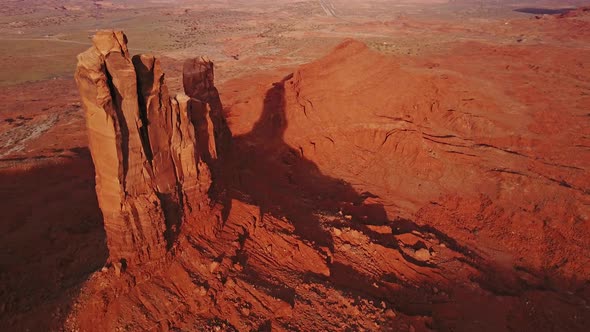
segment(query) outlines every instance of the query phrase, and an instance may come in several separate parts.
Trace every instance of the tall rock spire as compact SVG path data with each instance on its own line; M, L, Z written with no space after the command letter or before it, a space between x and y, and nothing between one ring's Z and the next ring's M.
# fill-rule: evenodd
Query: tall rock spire
M183 67L183 83L185 94L194 99L200 101L200 106L197 102L196 108L201 110L198 114L194 114L193 123L202 136L206 133L212 133L215 139L214 142L201 143L202 149L206 149L211 160L214 161L226 154L228 148L231 143L231 133L223 115L223 108L219 94L214 84L214 67L213 62L206 57L198 57L186 60Z
M208 166L203 161L212 155L198 148L198 138L214 146L215 138L212 131L203 135L199 128L207 125L206 119L201 119L202 102L181 94L171 99L159 60L152 55L138 55L131 59L127 47L127 40L124 34L118 31L100 31L93 37L93 47L79 55L75 77L86 113L89 145L96 171L96 192L103 216L111 262L125 265L138 264L163 258L170 247L174 245L182 223L195 219L200 207L209 201L207 192L211 184L211 177Z

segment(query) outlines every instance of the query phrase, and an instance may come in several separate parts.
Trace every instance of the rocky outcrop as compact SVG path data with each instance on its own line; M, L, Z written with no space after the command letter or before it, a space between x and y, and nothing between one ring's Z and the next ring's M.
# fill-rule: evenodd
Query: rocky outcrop
M229 146L231 139L231 133L223 115L223 108L219 94L214 84L214 67L212 62L206 57L199 57L192 59L187 59L184 64L183 69L183 83L185 94L201 103L196 103L195 108L200 110L193 114L193 123L202 137L205 138L213 134L215 138L215 142L199 140L203 150L207 150L209 154L208 158L212 160L217 160L218 156L225 154Z
M212 182L209 168L204 161L215 156L215 139L211 122L204 111L208 104L181 94L172 98L165 83L164 76L159 60L152 55L139 55L131 58L128 51L126 37L122 32L100 31L93 39L94 46L78 56L78 64L75 76L85 110L90 149L96 171L96 192L103 215L111 261L124 267L129 264L136 264L161 259L174 244L182 223L196 219L201 208L208 203L207 192ZM191 90L195 96L213 87L212 77L206 82L211 85ZM207 148L197 142L207 142Z
M103 56L98 48L83 55L77 79L87 108L92 152L96 163L99 198L104 211L111 255L137 261L136 253L144 254L142 238L126 247L127 236L145 236L150 255L166 254L166 244L176 248L161 264L145 264L122 273L120 264L93 274L77 293L65 320L65 331L226 330L248 331L285 330L451 330L539 330L556 327L569 331L586 331L590 321L586 304L590 263L584 249L590 247L587 223L587 156L570 146L589 132L587 126L576 127L585 113L583 98L573 96L578 55L564 51L564 73L532 71L544 80L530 81L529 63L548 69L551 62L536 48L475 44L428 64L423 57L395 57L382 55L353 40L345 41L327 56L280 77L275 73L229 81L223 89L234 134L229 155L224 155L220 142L224 128L214 128L222 109L214 106L211 65L201 58L187 62L184 79L187 95L170 99L158 61L150 56L135 57L132 66L112 65L122 57L129 64L122 35L107 34L116 50ZM558 117L545 108L574 97L574 106L563 103ZM207 200L206 187L218 203L223 194L227 200L198 211ZM136 77L136 88L120 88L123 75ZM548 86L555 89L556 102L541 98ZM473 66L472 58L489 59L488 66ZM514 61L515 70L497 71L503 64ZM134 75L112 71L130 67ZM136 106L125 100L135 91ZM142 208L135 216L126 212L138 206ZM458 325L456 317L470 316ZM178 223L184 223L177 241Z

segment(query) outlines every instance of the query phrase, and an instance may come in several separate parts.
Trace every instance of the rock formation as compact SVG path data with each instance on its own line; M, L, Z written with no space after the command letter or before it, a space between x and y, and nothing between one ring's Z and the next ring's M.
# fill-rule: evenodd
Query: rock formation
M558 118L546 112L546 100L531 100L530 73L496 70L502 63L518 59L508 46L480 45L425 65L423 58L388 57L350 39L326 56L289 73L276 73L226 82L223 92L234 135L227 155L223 149L229 130L224 125L210 62L202 58L187 61L184 71L185 95L170 98L158 60L150 56L128 57L123 33L104 32L95 37L95 47L81 55L77 78L87 113L91 152L96 166L98 196L103 213L113 267L91 274L76 295L64 323L64 331L220 330L225 331L320 331L347 330L422 331L439 330L540 331L547 329L586 331L590 323L587 307L589 258L579 254L589 247L587 154L566 147L589 132L587 125L574 126L588 109L565 105ZM541 96L542 87L553 86L557 97L571 98L575 81L539 71L545 81L533 96ZM478 75L486 75L489 83L501 76L511 83L509 93L494 84L482 84ZM519 66L535 63L548 67L541 52L531 52ZM493 66L472 66L473 55L490 60ZM122 273L122 258L129 264L143 263ZM579 69L569 60L569 75ZM558 132L548 131L556 128L573 128ZM575 105L586 105L580 96Z
M228 148L229 143L231 139L231 135L222 112L223 108L218 91L214 84L214 67L212 62L207 57L199 57L192 59L187 59L184 64L183 69L183 83L185 94L199 101L196 106L200 111L193 114L193 123L204 138L212 134L215 136L215 143L202 141L199 143L203 149L207 148L209 152L209 156L212 160L216 160L219 154L223 154Z
M147 262L162 259L174 242L183 222L196 219L202 206L208 203L207 192L211 183L209 168L204 162L216 158L214 128L207 111L208 91L214 91L211 62L207 62L207 80L201 80L207 85L196 85L186 90L206 101L197 100L181 94L171 99L159 60L152 55L139 55L131 58L128 51L126 37L122 32L100 31L93 39L94 46L78 56L78 64L75 76L85 110L90 149L96 170L96 190L104 221L111 261L123 268L127 265Z

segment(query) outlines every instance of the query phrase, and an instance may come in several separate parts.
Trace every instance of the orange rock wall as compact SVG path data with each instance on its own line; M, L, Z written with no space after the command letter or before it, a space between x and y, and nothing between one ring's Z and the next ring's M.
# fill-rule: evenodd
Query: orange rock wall
M211 175L203 157L209 158L215 154L215 139L212 130L201 130L211 124L206 104L185 95L170 97L159 60L152 55L141 55L130 57L123 32L101 31L93 39L94 46L79 56L75 77L85 109L90 148L96 171L96 189L100 207L104 218L111 261L123 265L146 262L162 258L174 243L183 222L193 220L202 206L208 202L207 192L211 183ZM199 149L199 141L206 142L207 150Z

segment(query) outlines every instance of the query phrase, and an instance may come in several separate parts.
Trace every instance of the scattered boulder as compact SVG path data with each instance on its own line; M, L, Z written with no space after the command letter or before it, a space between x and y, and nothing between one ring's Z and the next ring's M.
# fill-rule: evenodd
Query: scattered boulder
M431 255L428 249L422 248L417 250L416 250L414 254L414 257L419 260L425 262L425 261L429 261L431 257Z

